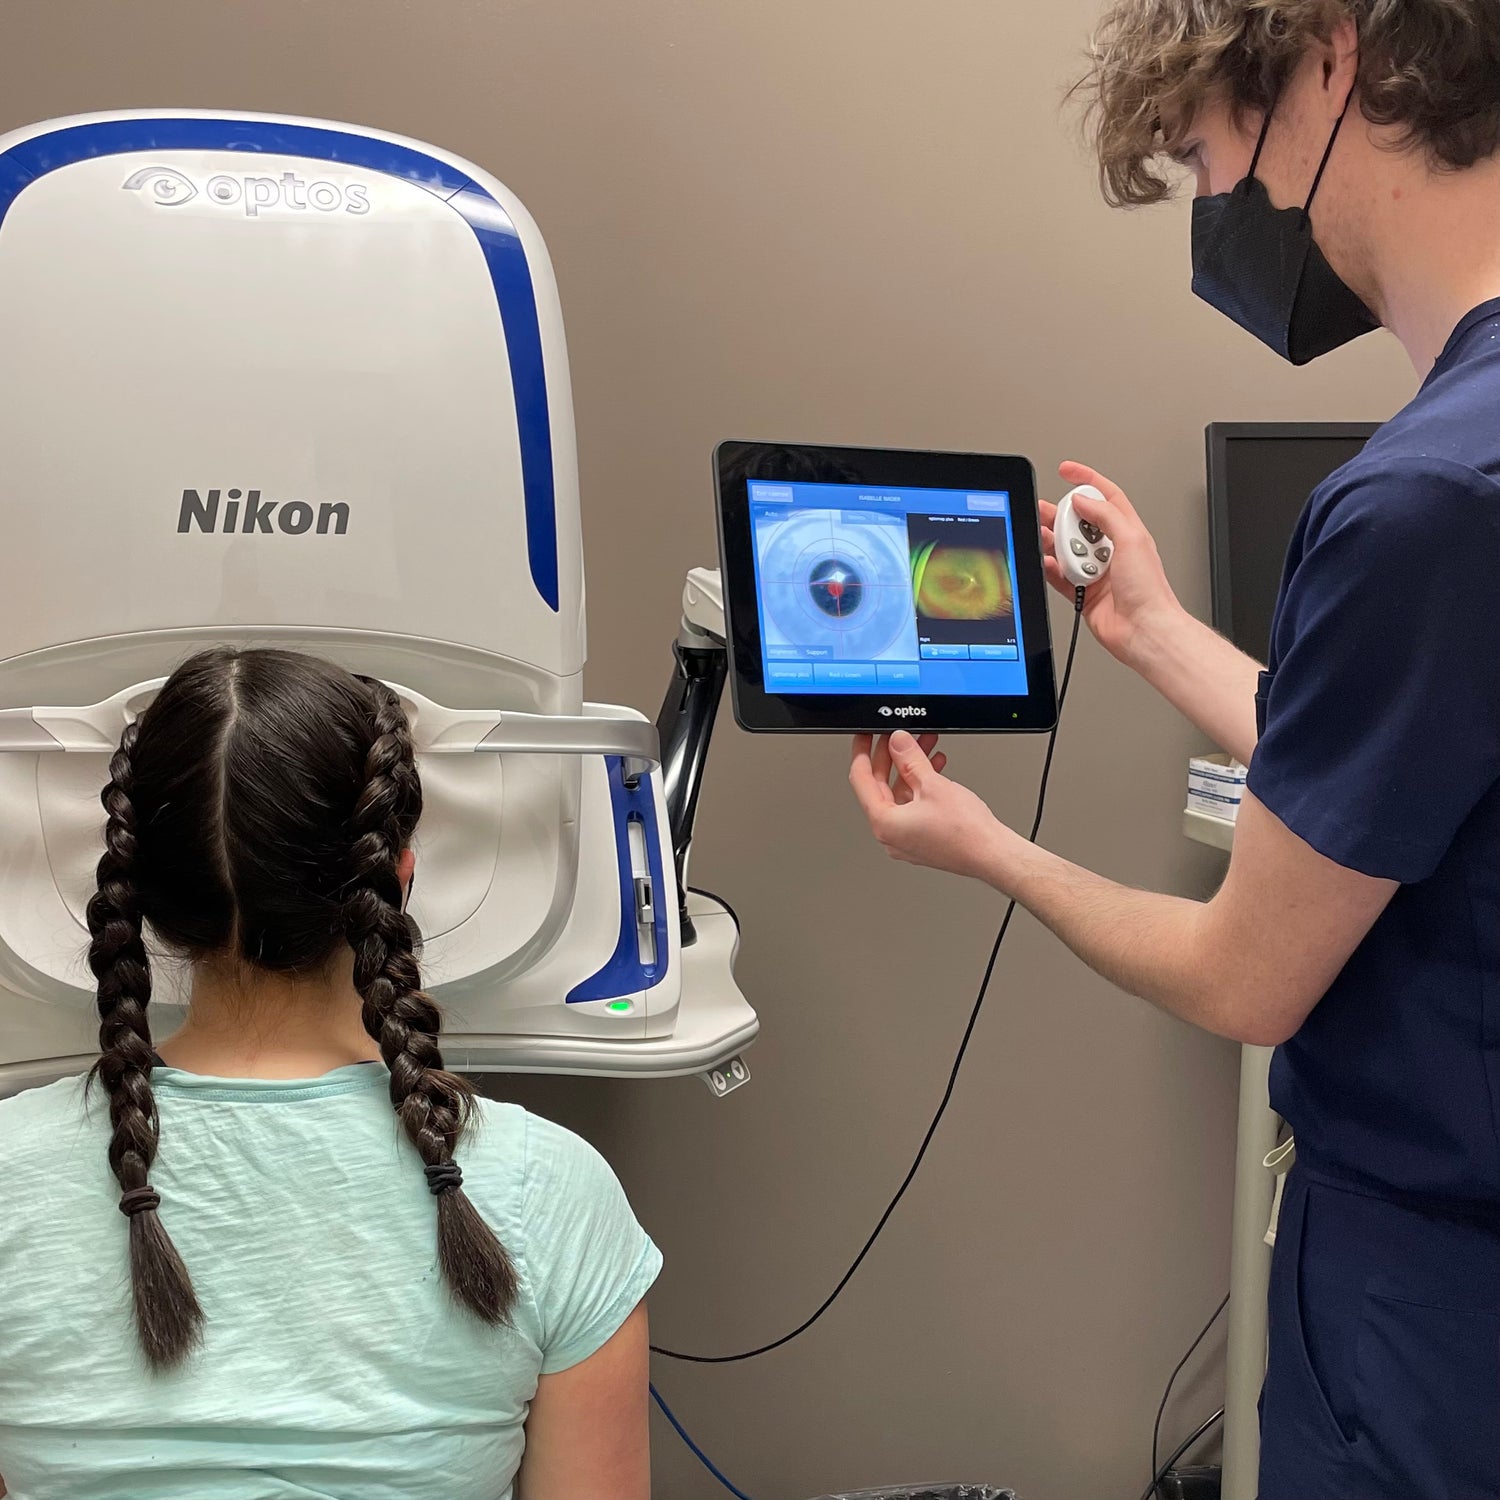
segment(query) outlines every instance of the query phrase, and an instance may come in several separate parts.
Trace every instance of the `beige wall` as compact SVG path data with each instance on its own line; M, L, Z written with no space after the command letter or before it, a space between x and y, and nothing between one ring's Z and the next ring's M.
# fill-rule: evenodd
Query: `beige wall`
M1390 414L1411 383L1397 351L1371 343L1294 374L1189 298L1186 207L1129 216L1106 212L1060 99L1087 36L1096 0L215 0L0 0L0 129L79 110L157 104L260 108L361 121L445 145L485 165L521 194L547 234L561 284L575 374L591 593L591 692L654 710L665 681L683 570L714 555L708 453L718 438L758 436L1026 452L1046 476L1065 455L1087 459L1128 485L1190 607L1207 608L1201 429L1210 419L1371 419ZM813 1335L752 1366L704 1370L661 1364L659 1381L697 1435L758 1500L797 1500L835 1486L952 1474L1010 1482L1032 1500L1131 1500L1143 1483L1151 1417L1163 1378L1226 1286L1233 1052L1111 992L1026 919L1015 925L959 1094L922 1177L858 1279ZM520 1082L514 1094L590 1132L611 1155L669 1260L653 1309L658 1337L694 1351L724 1351L780 1334L822 1300L901 1177L942 1086L1000 906L985 892L877 859L845 793L843 744L746 738L726 718L705 796L694 876L736 903L746 923L740 977L764 1019L751 1088L720 1104L695 1082L637 1085ZM1200 742L1170 711L1092 648L1084 649L1060 746L1046 838L1053 848L1128 882L1202 895L1216 878L1215 858L1179 836L1185 758ZM1041 746L998 741L957 746L953 767L1016 823L1031 807ZM664 1431L657 1433L659 1493L684 1500L718 1493ZM1183 1432L1217 1400L1212 1370L1173 1413Z

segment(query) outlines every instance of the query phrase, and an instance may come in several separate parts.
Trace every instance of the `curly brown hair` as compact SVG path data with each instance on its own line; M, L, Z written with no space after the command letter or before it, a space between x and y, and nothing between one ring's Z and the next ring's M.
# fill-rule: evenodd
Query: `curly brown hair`
M1436 169L1465 169L1500 151L1500 4L1495 0L1114 0L1095 34L1089 71L1075 89L1089 104L1088 121L1106 199L1115 206L1149 205L1170 196L1174 185L1162 162L1177 134L1207 99L1225 98L1237 119L1269 109L1310 45L1327 39L1341 22L1354 20L1360 39L1358 98L1364 116L1374 125L1401 127L1404 147L1424 149Z

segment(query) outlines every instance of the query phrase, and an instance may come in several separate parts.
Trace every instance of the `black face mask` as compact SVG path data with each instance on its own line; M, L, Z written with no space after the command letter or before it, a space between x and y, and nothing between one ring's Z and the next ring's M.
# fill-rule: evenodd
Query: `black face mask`
M1256 173L1272 117L1268 113L1248 176L1230 193L1196 199L1193 210L1193 292L1296 366L1304 365L1382 326L1363 302L1335 272L1313 238L1310 210L1337 141L1344 114L1336 125L1304 208L1277 210Z

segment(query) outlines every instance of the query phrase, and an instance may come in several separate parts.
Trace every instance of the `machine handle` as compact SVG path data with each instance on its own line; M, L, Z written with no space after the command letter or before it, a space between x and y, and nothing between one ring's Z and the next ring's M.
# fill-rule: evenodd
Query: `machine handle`
M656 727L644 720L540 715L510 712L497 715L498 723L473 747L437 743L425 753L460 753L469 748L475 753L513 754L520 753L622 757L626 785L633 788L642 776L661 765L660 739Z
M541 715L507 711L453 712L428 705L417 710L416 735L418 754L537 754L622 757L627 786L635 786L641 777L661 765L659 737L654 724L630 718ZM0 753L112 752L135 704L124 695L86 708L16 708L0 710ZM132 689L129 698L136 701L154 684ZM429 724L436 732L430 739L420 731Z

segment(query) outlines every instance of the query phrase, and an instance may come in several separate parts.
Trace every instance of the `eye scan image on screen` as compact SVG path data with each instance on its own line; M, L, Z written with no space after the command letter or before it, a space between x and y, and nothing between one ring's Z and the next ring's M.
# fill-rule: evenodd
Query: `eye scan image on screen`
M1025 695L1025 655L1015 604L1014 544L1008 494L909 488L886 490L855 485L751 482L749 490L766 692L778 694Z

